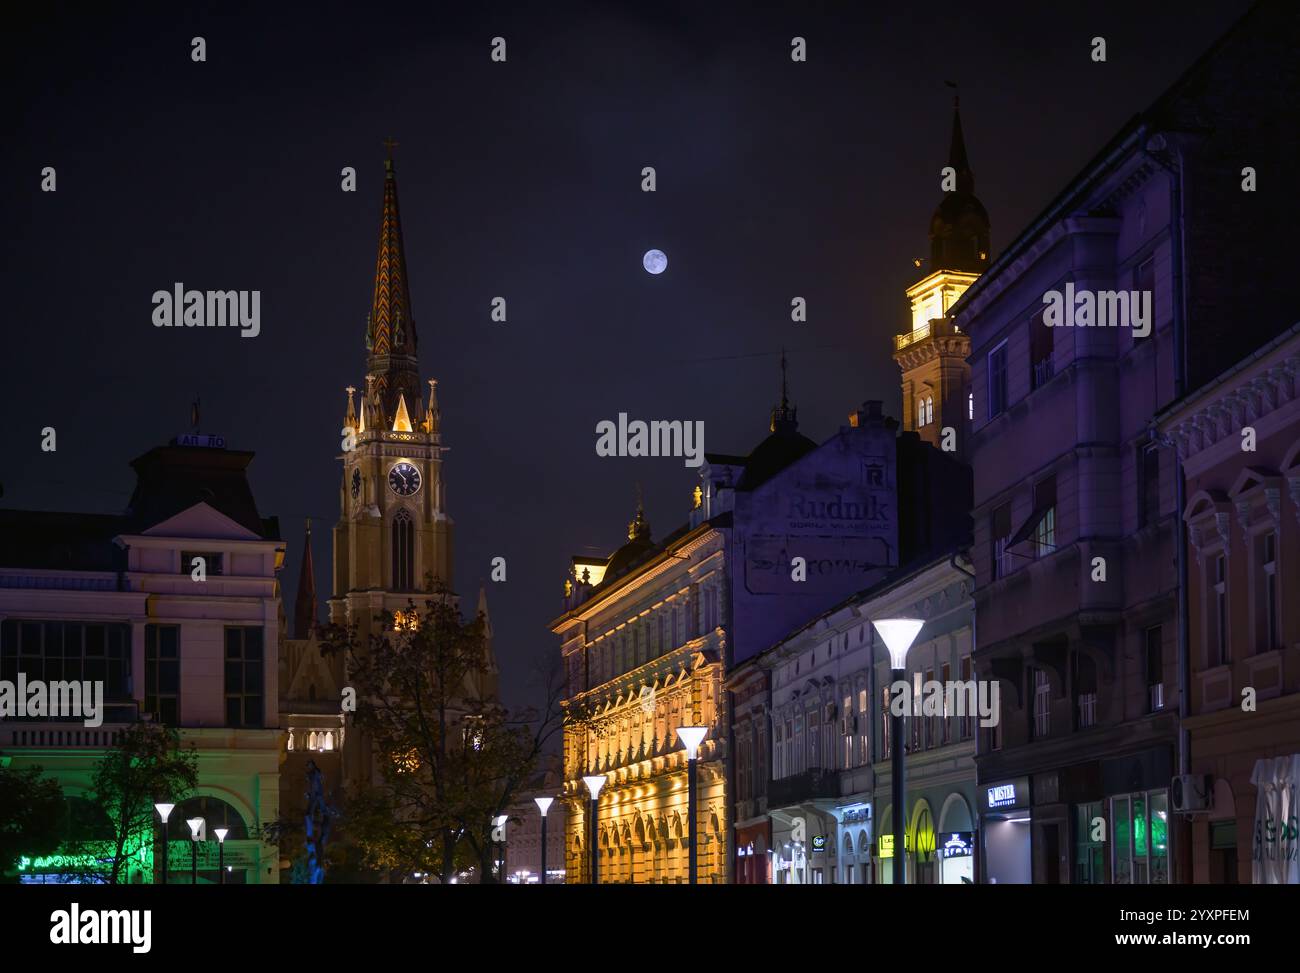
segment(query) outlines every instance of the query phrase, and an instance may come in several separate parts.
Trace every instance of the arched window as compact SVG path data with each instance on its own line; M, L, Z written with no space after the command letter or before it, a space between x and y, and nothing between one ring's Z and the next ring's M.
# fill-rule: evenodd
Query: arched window
M204 818L206 831L210 838L215 838L214 830L223 827L229 829L225 840L246 840L248 836L246 824L239 812L231 805L217 797L201 796L182 801L172 813L171 820L181 822L184 835L189 838L189 830L183 823L195 817ZM174 838L178 832L174 824L171 831Z
M928 425L934 422L933 403L933 396L928 396L925 400L925 424Z
M414 564L414 527L409 511L400 508L393 519L392 528L392 590L401 591L413 590Z
M924 398L917 398L917 427L922 427L926 424L925 413L925 402Z

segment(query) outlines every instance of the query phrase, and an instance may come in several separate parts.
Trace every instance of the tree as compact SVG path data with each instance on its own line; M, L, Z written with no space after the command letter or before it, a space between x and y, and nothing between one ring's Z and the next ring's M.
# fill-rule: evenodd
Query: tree
M346 832L371 867L382 869L395 878L417 871L438 875L445 884L461 871L473 866L482 880L490 880L490 835L493 818L509 805L532 773L544 745L558 727L558 690L543 712L528 711L513 715L495 699L483 616L463 622L448 589L436 586L420 611L412 601L406 611L381 617L381 630L360 646L355 631L336 625L322 631L323 652L344 652L349 685L356 690L356 725L364 732L360 746L372 749L377 772L373 781L346 795Z
M51 855L58 850L62 841L63 799L61 788L55 779L42 777L43 769L38 766L16 770L0 763L0 882L18 880L6 877L16 872L21 858Z
M99 872L104 882L115 885L125 881L125 865L152 841L156 801L179 803L191 794L197 784L197 754L193 745L182 749L178 731L160 724L139 722L126 727L115 744L100 762L94 775L92 787L95 799L113 823L113 837L99 864Z

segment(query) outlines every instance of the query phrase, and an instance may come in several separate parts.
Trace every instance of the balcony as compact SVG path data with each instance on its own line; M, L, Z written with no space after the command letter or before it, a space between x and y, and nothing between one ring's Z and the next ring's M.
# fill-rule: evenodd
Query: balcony
M818 800L837 799L842 795L838 771L820 768L813 768L796 775L770 781L768 789L768 808L779 808Z
M944 318L934 319L907 333L894 336L895 352L900 351L912 345L933 337L957 335L962 333L954 325L950 319Z

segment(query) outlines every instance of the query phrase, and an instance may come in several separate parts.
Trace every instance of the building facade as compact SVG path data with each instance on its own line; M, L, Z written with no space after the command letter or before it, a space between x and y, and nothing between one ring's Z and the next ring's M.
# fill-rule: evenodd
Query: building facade
M1161 414L1159 430L1174 443L1186 477L1187 504L1183 519L1189 538L1190 700L1186 721L1191 768L1177 798L1190 811L1192 881L1216 883L1300 883L1295 838L1300 740L1300 610L1293 595L1300 581L1300 324Z
M1152 428L1155 414L1291 323L1289 254L1293 220L1266 206L1243 218L1249 200L1241 159L1250 155L1253 166L1285 165L1296 149L1296 134L1266 135L1296 93L1297 73L1289 69L1259 89L1240 85L1241 75L1282 58L1299 37L1295 10L1263 3L1252 10L1163 96L1123 128L962 296L953 310L956 326L970 337L974 420L970 453L975 476L976 665L981 678L1000 680L1005 719L983 742L977 761L985 811L983 860L989 881L1160 883L1191 880L1188 819L1171 811L1170 784L1189 756L1179 734L1179 675L1188 669L1178 603L1181 484L1175 458Z
M197 748L198 785L194 794L173 802L170 856L172 882L190 882L191 843L180 822L196 816L206 819L199 881L218 881L214 828L229 828L225 851L229 882L263 884L280 879L276 854L259 840L256 829L279 816L278 647L282 623L277 573L285 555L276 520L259 516L245 473L253 454L216 446L172 445L152 450L132 463L138 478L126 515L116 516L0 510L0 679L103 680L105 693L103 724L92 729L81 720L31 718L0 723L0 748L15 769L38 764L63 787L72 820L95 812L89 794L96 768L125 726L143 718L178 728L183 745ZM24 867L22 881L61 881L64 867L56 856ZM160 881L161 865L154 854L129 868L127 882ZM86 839L105 838L103 817ZM185 441L217 443L216 437L193 437Z

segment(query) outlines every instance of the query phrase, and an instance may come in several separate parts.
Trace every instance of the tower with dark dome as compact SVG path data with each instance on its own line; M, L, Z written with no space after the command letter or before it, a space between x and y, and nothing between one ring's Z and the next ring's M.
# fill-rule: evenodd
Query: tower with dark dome
M975 182L966 149L960 113L959 99L955 99L947 164L941 174L946 191L930 220L930 256L913 261L925 274L906 291L911 309L911 329L895 337L894 356L902 372L903 430L914 431L925 441L963 457L974 403L970 392L969 338L959 331L948 314L955 302L988 266L991 255L988 213L975 194Z

